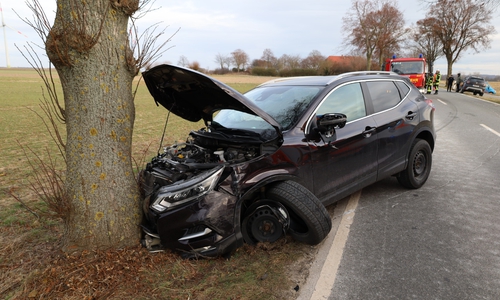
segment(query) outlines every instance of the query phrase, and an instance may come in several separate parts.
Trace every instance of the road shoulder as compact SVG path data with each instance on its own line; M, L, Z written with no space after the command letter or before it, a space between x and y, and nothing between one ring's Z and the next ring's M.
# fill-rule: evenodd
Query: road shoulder
M327 299L331 293L340 261L342 257L343 250L349 233L349 228L352 223L357 205L362 191L356 193L337 202L333 210L332 217L332 229L326 239L320 245L316 257L310 267L309 274L305 284L301 289L300 295L296 298L299 300L320 299Z

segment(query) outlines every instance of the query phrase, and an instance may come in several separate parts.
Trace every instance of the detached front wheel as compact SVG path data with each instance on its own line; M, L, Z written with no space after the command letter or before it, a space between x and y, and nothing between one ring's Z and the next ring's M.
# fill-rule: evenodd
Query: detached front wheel
M430 146L427 141L421 139L417 139L413 142L408 159L408 164L406 169L400 173L397 178L399 183L403 186L407 188L416 189L420 188L427 180L430 174L432 163L432 151Z
M313 245L320 243L327 235L331 229L331 219L325 207L311 192L301 185L292 181L285 181L274 184L270 187L266 194L266 199L260 200L251 205L247 210L243 219L242 226L242 230L245 241L250 244L254 244L258 242L273 242L283 236L288 232L297 241Z

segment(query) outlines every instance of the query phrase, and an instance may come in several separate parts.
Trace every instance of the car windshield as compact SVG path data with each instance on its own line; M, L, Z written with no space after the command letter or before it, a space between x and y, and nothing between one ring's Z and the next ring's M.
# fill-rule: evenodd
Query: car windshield
M418 74L420 74L424 72L424 63L421 61L418 61L414 62L392 62L391 65L391 70L401 75Z
M296 122L314 98L324 87L318 86L264 86L253 89L244 95L261 109L267 113L277 121L284 130L290 129ZM227 128L246 129L252 130L256 129L259 130L272 128L273 127L260 117L233 110L224 109L218 112L218 114L214 117L214 121Z

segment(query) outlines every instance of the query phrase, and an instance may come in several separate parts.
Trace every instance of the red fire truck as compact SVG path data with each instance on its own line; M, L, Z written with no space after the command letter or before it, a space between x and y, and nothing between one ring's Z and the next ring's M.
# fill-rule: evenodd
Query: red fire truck
M423 92L425 90L426 66L426 60L421 53L418 58L397 58L394 56L390 59L386 59L383 70L387 71L391 71L404 76L408 77L413 84L419 89Z

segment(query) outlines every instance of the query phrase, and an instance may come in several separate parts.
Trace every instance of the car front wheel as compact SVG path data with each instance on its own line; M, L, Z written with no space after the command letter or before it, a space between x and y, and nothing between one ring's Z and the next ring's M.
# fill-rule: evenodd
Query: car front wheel
M331 219L325 207L311 192L301 185L292 181L284 181L273 185L269 189L266 194L266 199L259 200L250 206L246 211L242 224L242 230L245 241L250 244L254 244L258 242L271 242L275 241L287 232L297 241L313 245L320 243L327 235L331 229L332 224Z
M413 142L408 159L408 164L406 169L400 173L397 177L399 183L403 186L407 188L416 189L420 188L427 180L430 174L432 163L432 151L430 146L427 141L421 139L417 139Z

